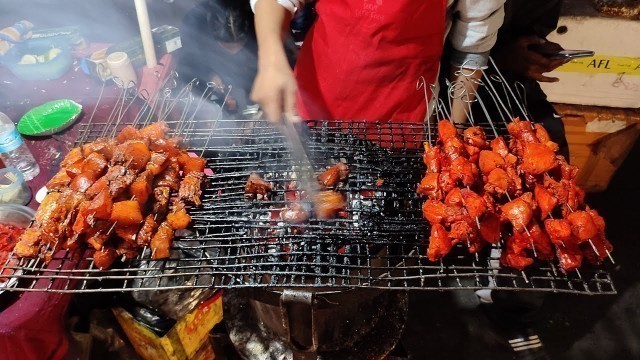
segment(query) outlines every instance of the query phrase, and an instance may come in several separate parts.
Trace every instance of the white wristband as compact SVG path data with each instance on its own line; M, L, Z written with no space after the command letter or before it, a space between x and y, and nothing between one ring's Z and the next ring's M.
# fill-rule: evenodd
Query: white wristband
M276 0L277 3L294 14L296 13L300 5L300 1L298 0ZM254 12L255 12L255 7L256 3L260 0L250 0L251 7Z

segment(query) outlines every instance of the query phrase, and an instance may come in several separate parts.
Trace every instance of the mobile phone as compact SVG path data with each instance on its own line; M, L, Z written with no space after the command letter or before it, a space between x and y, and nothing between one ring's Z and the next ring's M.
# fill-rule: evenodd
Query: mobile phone
M568 59L594 56L594 51L588 50L570 50L562 48L561 46L555 43L551 42L546 42L542 44L534 44L529 46L529 49L539 54L548 58L555 59Z

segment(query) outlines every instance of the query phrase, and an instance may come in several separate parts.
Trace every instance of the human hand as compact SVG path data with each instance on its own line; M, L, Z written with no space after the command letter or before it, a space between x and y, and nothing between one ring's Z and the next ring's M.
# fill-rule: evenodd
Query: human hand
M564 59L554 59L548 58L534 51L529 49L529 45L542 44L548 41L536 36L519 37L515 42L500 48L495 51L495 57L499 67L517 77L524 78L529 78L541 82L556 82L560 80L555 77L550 77L543 74L553 71L570 60Z
M274 123L280 123L284 115L288 117L291 121L297 122L299 119L296 114L296 98L297 84L292 70L288 63L280 61L264 64L260 66L251 92L251 100L259 104L268 120Z

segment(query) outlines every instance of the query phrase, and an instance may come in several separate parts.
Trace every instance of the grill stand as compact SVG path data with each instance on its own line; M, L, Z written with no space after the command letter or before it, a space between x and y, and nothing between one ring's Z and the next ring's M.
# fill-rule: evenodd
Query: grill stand
M224 313L228 331L233 344L242 357L248 359L351 359L355 358L382 359L393 350L399 341L407 319L408 309L408 294L402 291L384 291L356 289L354 290L322 292L305 290L286 290L282 291L258 290L229 290L225 292Z

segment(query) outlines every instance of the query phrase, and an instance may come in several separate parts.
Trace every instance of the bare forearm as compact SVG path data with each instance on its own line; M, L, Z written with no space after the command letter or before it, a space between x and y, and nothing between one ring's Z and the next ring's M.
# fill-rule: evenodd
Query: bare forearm
M456 123L463 123L467 122L467 115L470 110L471 102L475 99L475 95L478 85L474 80L480 79L482 76L482 72L478 69L462 69L462 74L459 68L453 68L449 78L452 83L458 84L453 95L451 113L451 120Z
M255 10L255 24L257 37L259 48L258 54L259 58L259 66L267 66L275 62L279 63L287 61L283 43L283 35L286 31L286 24L290 23L291 17L290 12L273 0L261 0L256 3Z

